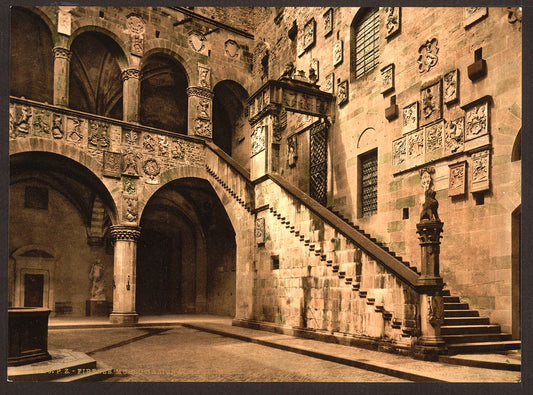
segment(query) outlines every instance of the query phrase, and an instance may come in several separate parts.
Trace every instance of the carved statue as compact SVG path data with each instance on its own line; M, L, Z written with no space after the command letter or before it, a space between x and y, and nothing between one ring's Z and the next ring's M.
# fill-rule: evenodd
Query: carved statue
M280 77L279 79L281 79L284 77L288 77L286 78L292 79L293 75L295 71L295 67L293 63L291 62L290 62L285 65L285 69L283 73Z
M433 183L429 169L423 169L421 179L422 185L425 191L425 200L423 204L422 209L420 216L420 221L426 220L427 221L440 221L438 214L438 202L435 197L436 193L433 189Z
M104 275L104 268L102 264L100 259L96 259L92 266L89 276L89 278L92 282L91 295L91 300L105 300L104 285L103 277Z

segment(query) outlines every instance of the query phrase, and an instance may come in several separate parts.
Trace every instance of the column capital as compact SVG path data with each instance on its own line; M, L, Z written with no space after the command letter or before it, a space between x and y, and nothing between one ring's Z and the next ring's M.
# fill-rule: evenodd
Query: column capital
M111 232L111 236L116 240L127 241L137 241L140 236L140 227L136 226L124 225L114 225L110 227Z
M214 96L214 92L207 88L198 86L190 86L192 87L188 87L186 91L188 96L195 96L200 97L206 99L212 100Z
M142 78L141 77L141 71L137 69L133 68L128 68L130 69L126 69L121 72L121 78L124 82L125 81L131 78L138 79Z
M67 60L70 61L72 54L72 53L69 49L62 47L54 47L53 50L54 58L62 58Z

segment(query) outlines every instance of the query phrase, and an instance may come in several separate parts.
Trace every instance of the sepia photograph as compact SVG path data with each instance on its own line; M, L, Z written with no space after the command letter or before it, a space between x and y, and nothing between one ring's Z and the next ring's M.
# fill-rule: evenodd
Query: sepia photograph
M167 382L476 383L518 383L522 382L521 279L522 173L522 7L394 6L329 6L317 6L85 6L73 5L11 6L8 13L9 115L6 161L9 165L5 280L7 305L7 387L14 392L19 382Z

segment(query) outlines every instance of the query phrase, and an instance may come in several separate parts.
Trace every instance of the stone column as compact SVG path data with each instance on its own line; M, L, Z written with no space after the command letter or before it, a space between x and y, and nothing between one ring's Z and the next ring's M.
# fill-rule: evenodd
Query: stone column
M110 321L115 324L134 323L138 322L138 315L135 311L136 269L137 241L140 235L140 227L136 226L120 225L111 226L111 235L115 239L114 258L113 300L113 310L110 316Z
M188 88L187 87L188 103L188 135L202 137L212 139L212 105L214 94L211 90L205 87L197 86L193 86Z
M417 287L420 293L420 303L421 329L422 335L419 340L419 343L424 346L441 348L445 344L440 334L440 328L444 320L444 309L442 293L443 281L439 273L440 238L443 227L443 223L438 220L429 220L423 219L417 226L421 249L421 275L418 282Z
M61 47L53 47L54 61L54 80L53 103L55 105L64 106L68 106L69 98L69 76L70 62L72 53L69 49Z
M140 85L140 80L141 74L140 70L133 68L122 70L121 76L123 83L123 120L129 122L139 122Z

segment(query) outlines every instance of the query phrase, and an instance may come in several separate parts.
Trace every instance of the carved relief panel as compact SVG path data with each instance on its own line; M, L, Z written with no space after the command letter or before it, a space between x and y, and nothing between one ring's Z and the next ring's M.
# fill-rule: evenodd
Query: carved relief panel
M425 161L427 162L441 157L443 152L443 147L444 125L444 121L442 121L429 126L424 127L425 141L425 146L426 154Z
M471 158L472 162L471 190L471 192L478 192L490 189L490 149L486 149L478 152L473 153Z
M40 137L44 136L49 137L51 129L50 125L51 123L51 113L48 111L34 108L33 113L32 121L33 131L33 135Z
M258 245L266 243L265 242L265 218L256 218L255 227L255 232L256 242Z
M393 166L401 166L405 164L407 157L407 146L406 137L405 136L393 141L392 156L392 162ZM396 170L402 170L398 169Z
M337 100L339 105L342 105L348 102L349 97L348 86L348 82L349 81L345 80L338 84L337 96Z
M137 56L142 56L144 52L144 43L145 23L139 15L131 14L127 18L127 26L130 34L131 46L130 52Z
M333 8L329 8L323 15L324 25L324 36L327 36L333 32L333 25L334 27L333 20Z
M465 29L471 26L482 19L483 18L487 16L488 12L488 11L487 7L465 7L464 10L464 20L463 24Z
M52 117L52 137L55 139L62 139L64 136L64 118L62 115L58 114L53 114Z
M142 167L142 168L146 176L145 182L149 184L157 184L159 183L156 178L160 173L161 169L160 165L156 159L152 158L145 160Z
M122 156L122 175L133 177L139 177L139 161L142 157L142 154L137 153L130 149L123 151Z
M32 116L32 111L30 107L22 105L23 106L15 106L13 111L14 115L10 112L10 122L13 131L12 134L13 137L24 137L28 135L30 131L30 119Z
M381 73L382 85L381 93L385 94L393 90L394 90L394 64L390 64L380 69Z
M423 163L424 159L424 133L423 129L406 135L407 149L407 160L411 166Z
M329 73L325 78L324 90L327 92L332 93L334 93L334 82L335 78L334 73Z
M103 151L103 176L107 177L116 178L121 178L121 162L122 156L120 152Z
M84 124L87 124L83 120L76 118L70 117L66 117L66 137L67 141L75 143L82 143L84 133L83 128Z
M400 13L401 7L385 7L386 20L386 38L390 38L396 34L399 33L401 24Z
M225 42L225 48L224 53L225 51L225 56L235 59L238 59L240 54L240 48L237 42L233 40L230 39Z
M266 133L267 125L256 125L252 132L251 139L251 157L265 150L266 138Z
M482 104L476 105L466 111L465 118L465 142L487 134L489 133L488 110L488 104L486 102Z
M438 45L438 41L436 38L432 38L420 46L418 51L419 55L417 61L420 74L421 73L429 72L431 68L432 68L436 65L438 61L438 57L437 55L439 51Z
M188 44L191 49L198 53L202 53L206 52L206 44L207 40L206 38L201 32L193 30L194 31L189 32L188 39Z
M444 151L445 155L453 154L464 150L464 116L457 119L445 123L444 147Z
M442 82L440 79L438 82L428 86L429 85L424 86L421 90L421 96L420 101L422 106L420 116L420 124L422 126L442 118Z
M209 67L205 65L198 63L198 86L202 86L201 87L210 89L211 87L211 71Z
M88 147L93 148L100 149L108 147L110 143L109 128L109 124L93 120L88 120Z
M403 117L402 124L402 133L407 133L412 131L418 128L418 102L415 102L403 108L402 113Z
M316 23L314 18L313 18L307 22L304 27L303 46L304 51L305 51L315 44L316 36Z
M124 130L123 128L122 133L122 143L125 144L134 146L138 145L140 138L140 133L134 130Z
M337 40L334 45L333 50L333 65L336 66L342 63L343 61L343 41L341 40Z
M444 103L449 104L456 102L459 98L459 71L460 70L456 69L449 72L444 75L444 90L443 88Z
M449 165L449 179L448 196L458 196L462 195L466 193L466 183L467 165L466 161L455 163Z
M137 222L138 218L138 200L137 196L133 195L123 194L123 200L122 204L123 208L122 213L123 219L128 222Z

